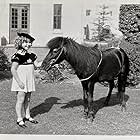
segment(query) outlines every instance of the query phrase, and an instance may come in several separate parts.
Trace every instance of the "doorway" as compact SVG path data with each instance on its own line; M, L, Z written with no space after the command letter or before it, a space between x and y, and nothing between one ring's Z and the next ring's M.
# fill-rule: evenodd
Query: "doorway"
M10 4L9 23L9 43L12 44L13 44L15 39L17 36L17 32L21 32L28 33L30 32L30 4Z

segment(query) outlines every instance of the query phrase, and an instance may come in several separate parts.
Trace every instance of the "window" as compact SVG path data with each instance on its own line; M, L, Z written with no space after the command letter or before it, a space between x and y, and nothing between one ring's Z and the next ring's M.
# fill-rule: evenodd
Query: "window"
M56 29L61 29L61 20L62 8L62 4L54 4L54 11L53 24L53 28Z
M86 10L86 16L90 16L90 14L91 10L87 9L89 10Z
M22 9L22 16L21 21L22 19L21 23L21 27L25 29L27 29L27 24L28 18L27 20L28 15L27 12L28 14L27 9Z
M16 8L12 8L12 28L18 28L18 10Z

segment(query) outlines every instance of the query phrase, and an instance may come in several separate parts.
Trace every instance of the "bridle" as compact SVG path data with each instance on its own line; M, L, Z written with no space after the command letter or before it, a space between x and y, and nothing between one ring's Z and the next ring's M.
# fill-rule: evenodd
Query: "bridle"
M61 50L58 56L54 59L53 58L49 65L49 68L59 59L64 49L63 44L63 39L60 47Z

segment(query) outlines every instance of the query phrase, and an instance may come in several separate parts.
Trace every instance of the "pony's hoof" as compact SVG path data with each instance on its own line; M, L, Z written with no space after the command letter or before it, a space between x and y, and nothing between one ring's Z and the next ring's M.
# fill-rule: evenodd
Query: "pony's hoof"
M87 123L93 123L94 119L92 116L91 118L89 118L87 119Z
M84 112L83 117L85 119L89 118L88 117L88 113L86 112Z
M121 105L121 110L122 112L126 112L127 108L126 110L126 106Z
M126 111L126 104L127 103L123 102L121 104L121 110L122 112Z
M92 113L88 115L88 117L87 121L91 123L93 122L95 118L95 114L93 113Z

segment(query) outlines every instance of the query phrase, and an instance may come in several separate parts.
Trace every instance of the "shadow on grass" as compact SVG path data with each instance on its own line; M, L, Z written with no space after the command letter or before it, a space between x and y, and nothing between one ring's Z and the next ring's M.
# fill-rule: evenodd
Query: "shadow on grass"
M116 94L112 94L109 102L108 106L104 106L104 103L106 99L106 97L103 97L99 99L94 101L94 109L96 113L95 114L101 109L104 107L114 106L120 104L119 100L118 99ZM79 100L74 100L69 102L64 106L61 107L62 109L71 108L78 106L84 105L83 102L83 100L81 99L77 99ZM127 95L125 95L125 101L127 102L129 98L129 96Z
M0 81L8 80L12 78L12 76L11 71L0 71Z
M31 109L31 116L34 117L39 114L43 114L47 112L49 112L49 111L52 107L54 104L58 104L57 101L61 99L55 97L51 97L49 98L48 98L42 103Z

